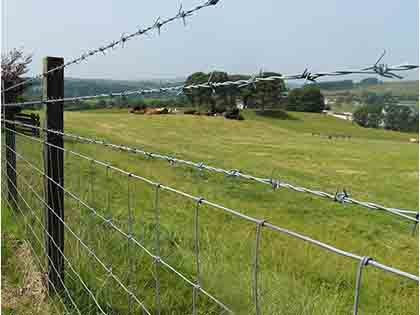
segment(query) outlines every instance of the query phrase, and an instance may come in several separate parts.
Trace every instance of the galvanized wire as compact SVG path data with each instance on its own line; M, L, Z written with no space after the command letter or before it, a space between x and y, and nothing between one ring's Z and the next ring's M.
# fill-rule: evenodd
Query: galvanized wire
M368 263L371 258L367 256L366 256L361 259L361 260L358 267L356 279L355 292L354 302L353 311L353 315L358 315L359 306L360 292L362 276L362 273L363 269Z
M261 229L265 223L265 220L261 220L256 226L256 234L255 247L254 260L253 281L253 287L254 303L256 311L256 315L260 315L261 314L260 310L259 297L258 277L259 273L259 253L260 243L261 233Z
M128 232L129 238L128 236L127 243L127 255L129 266L128 284L127 285L128 288L131 289L132 278L134 274L134 265L132 249L131 247L132 243L132 242L129 241L133 234L133 220L132 215L133 217L132 210L131 189L131 185L130 181L131 175L127 175L127 198ZM130 293L128 296L128 314L131 315L132 313L132 298Z
M133 292L128 289L116 275L112 272L112 268L107 266L95 253L77 234L70 227L48 204L35 190L30 184L29 185L22 175L22 180L33 193L50 211L63 225L87 251L101 266L120 286L124 290L133 297L133 298L148 315L152 315L151 314L142 302L135 296ZM34 170L35 170L43 176L49 181L61 188L64 192L68 193L61 184L57 182L35 166L25 158L18 152L14 151L15 155L19 157L26 163ZM94 302L102 313L106 315L106 314L98 303L94 295L84 282L80 275L72 268L73 272L77 275L80 281L92 297ZM48 233L44 227L45 232L47 233L49 237L60 252L64 259L70 264L68 258L64 255L62 251L57 245L52 237ZM128 234L126 233L127 239L131 239ZM12 167L9 162L8 165Z
M31 225L27 223L28 219L24 212L19 205L19 204L13 196L12 197L17 207L16 207L24 219L25 225L31 232L37 242L45 254L46 250L45 245L39 238ZM65 292L71 303L79 315L82 315L79 309L73 299L69 291L69 290L60 276L59 280L64 289ZM15 187L20 198L25 204L27 208L31 211L32 216L37 218L37 217L33 209L22 195L19 190ZM30 241L27 241L27 243L30 247L33 254L37 261L40 268L42 269L42 264L40 258L33 247ZM48 277L46 278L53 289L56 295L59 296L59 293L54 284ZM47 254L46 256L55 272L58 273L50 257ZM65 310L66 314L70 314L66 305L62 299L59 299ZM10 210L12 209L10 204L6 197L4 199L8 205ZM2 169L2 174L8 179L10 178ZM40 225L43 231L46 232L46 230L43 224ZM13 183L10 184L14 185Z
M84 288L90 296L102 314L107 315L98 302L95 296L83 280L80 275L73 267L69 260L65 255L43 224L41 220L35 215L34 217L42 227L47 237L52 241L54 245L60 253L60 254L67 263L74 274L78 277L80 282ZM27 183L23 176L21 178L26 185L45 206L47 206L50 211L66 226L68 225L62 220L60 216L54 212L40 195L36 192L32 186ZM9 162L7 162L8 166L14 169L17 175L18 173ZM18 155L20 154L15 151L15 154ZM48 175L44 174L45 178Z
M160 219L159 196L159 192L160 184L157 184L155 188L154 213L155 211L155 256L154 263L155 271L155 283L156 297L155 304L158 315L162 314L161 313L161 300L160 285L159 264L161 259L160 246Z
M159 34L165 25L176 20L182 20L185 26L186 19L198 11L207 7L216 5L220 0L208 0L203 3L189 10L184 11L181 5L176 15L165 19L157 18L153 24L145 28L141 28L131 33L127 34L123 33L120 38L98 48L92 49L78 57L70 60L62 65L49 70L49 71L36 75L32 78L26 80L2 90L3 94L8 91L20 86L26 85L29 83L47 76L51 73L85 61L90 57L99 54L105 54L109 50L115 48L120 45L122 48L130 40L136 37L150 33L152 30L156 30Z
M105 140L90 138L74 134L44 128L30 125L16 121L2 119L2 121L12 124L35 128L41 131L52 133L74 139L84 142L101 145L114 149L142 155L147 157L159 159L167 161L172 164L176 163L199 169L223 174L229 176L233 176L271 186L275 189L282 188L286 188L296 192L307 193L315 196L329 199L340 204L348 203L374 210L381 210L408 220L418 224L418 211L387 207L373 202L363 201L350 197L348 193L344 191L333 194L300 186L278 179L257 177L240 171L236 169L230 170L226 170L221 168L208 165L202 162L195 162L177 158L159 153L153 153L137 148L133 148L123 145L114 144Z
M190 280L180 272L170 265L160 257L154 254L145 247L135 238L122 230L114 224L112 218L106 218L95 209L58 183L52 178L51 178L41 170L30 162L22 155L6 145L6 147L13 151L14 154L27 164L34 170L56 185L72 198L80 203L93 214L129 240L130 240L144 251L157 262L173 272L189 284L194 287L195 283ZM57 148L93 162L99 165L107 167L122 174L127 175L132 174L132 178L139 179L144 181L157 187L172 191L169 187L158 184L144 178L122 170L118 168L70 150L64 149L47 142L47 141L35 138L31 139L49 146ZM59 219L75 238L79 240L80 244L87 249L90 253L101 265L123 288L128 293L130 292L112 272L112 269L108 268L103 263L90 248L86 246L77 234L70 229L64 221ZM224 304L207 291L200 287L199 291L211 299L225 310L231 313L233 312ZM133 294L133 298L140 304L141 303ZM14 133L24 136L26 135L16 132ZM161 290L158 286L155 290Z
M171 187L158 183L146 178L126 171L117 167L71 150L61 148L41 139L31 138L35 141L43 143L49 146L56 147L71 154L111 169L124 175L132 174L132 178L144 182L160 189L172 192L180 196L196 201L200 200L201 203L243 219L247 221L259 224L264 221L263 227L305 241L339 255L360 261L364 257L337 248L299 233L274 225L265 220L258 219L244 214L238 211L207 200L201 197L197 197ZM369 260L368 264L382 270L419 282L419 277L414 275L380 263L374 260ZM159 258L160 263L179 275L191 285L194 287L195 283L189 280L165 262L161 257L157 257L153 254L137 241L133 237L133 242L146 251L149 255L155 259ZM82 202L85 207L95 213L100 218L105 221L109 221L101 215L94 209L79 198L54 181L54 179L48 178L73 198ZM28 162L23 156L11 148L8 148L11 150L24 161ZM30 166L45 177L46 175L40 170L35 165ZM127 237L127 234L114 225L115 229ZM207 292L200 288L201 292L207 295ZM12 132L22 135L24 135L16 131ZM109 224L113 224L111 221Z
M219 88L234 88L238 89L246 87L250 87L254 89L258 89L258 83L261 82L285 80L285 81L294 80L302 80L316 82L317 79L325 77L333 77L356 74L363 75L376 75L387 78L392 77L401 79L402 77L393 72L415 70L420 66L412 64L405 64L393 66L389 66L385 64L378 64L380 58L374 65L354 70L340 70L328 72L309 72L306 68L302 73L287 75L281 75L264 77L255 75L248 79L232 81L216 82L211 81L212 75L207 82L199 84L182 85L171 87L148 89L128 90L115 93L111 92L94 95L70 97L44 100L5 104L4 106L18 106L20 107L61 102L73 102L93 99L118 97L136 95L141 95L165 93L178 91L179 93L201 89L209 89L215 92Z

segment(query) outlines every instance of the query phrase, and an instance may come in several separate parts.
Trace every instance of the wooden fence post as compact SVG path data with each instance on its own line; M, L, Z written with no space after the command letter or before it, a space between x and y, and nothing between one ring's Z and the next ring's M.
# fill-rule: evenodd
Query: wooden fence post
M18 200L17 187L16 164L16 143L15 124L11 123L5 122L5 126L6 128L5 133L6 155L6 175L7 173L8 200L12 208L12 210L17 212L17 206ZM14 121L15 119L16 108L12 107L4 107L4 116L6 120Z
M53 285L58 292L62 292L64 280L64 206L64 172L63 149L63 136L47 132L45 140L49 143L44 145L44 171L46 175L45 180L45 199L48 205L45 211L46 237L46 247L48 258L48 278L52 282L48 284L50 294L54 292ZM43 78L43 99L60 98L64 98L64 68L50 73ZM45 128L63 132L63 102L46 103ZM43 69L44 73L52 69L63 65L65 59L56 57L45 57L43 61Z

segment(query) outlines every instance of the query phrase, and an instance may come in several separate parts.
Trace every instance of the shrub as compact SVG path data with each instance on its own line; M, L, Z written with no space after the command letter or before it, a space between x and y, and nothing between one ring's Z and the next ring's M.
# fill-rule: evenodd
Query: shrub
M226 112L224 115L225 118L228 119L240 120L244 120L244 118L241 114L239 109L235 108L231 110Z

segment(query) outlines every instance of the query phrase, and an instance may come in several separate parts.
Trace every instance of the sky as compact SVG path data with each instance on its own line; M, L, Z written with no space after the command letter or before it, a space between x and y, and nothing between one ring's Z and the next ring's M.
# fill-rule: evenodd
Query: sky
M383 61L391 65L407 62L419 64L419 17L418 0L391 1L375 0L324 0L320 1L306 0L283 1L275 0L220 0L219 5L201 10L187 20L187 27L178 20L162 29L160 37L155 31L151 36L140 36L105 55L93 56L84 63L68 67L64 76L84 78L100 78L128 80L169 78L186 76L193 72L221 70L231 73L257 73L261 70L290 74L301 73L306 67L313 71L326 71L365 67L374 63L385 48L388 53ZM2 0L2 52L19 47L34 55L29 74L41 73L43 56L59 56L68 61L93 48L99 47L139 28L151 25L158 16L168 17L177 13L180 4L179 0L144 0L128 1L106 0L39 0ZM182 0L183 8L188 9L204 0ZM409 79L418 79L418 71L412 71L404 75Z

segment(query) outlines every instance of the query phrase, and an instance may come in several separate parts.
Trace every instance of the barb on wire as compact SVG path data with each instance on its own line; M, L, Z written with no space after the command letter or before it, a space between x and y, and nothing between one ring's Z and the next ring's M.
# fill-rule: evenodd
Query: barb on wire
M32 78L26 80L2 90L2 94L10 90L14 89L19 86L25 85L29 83L47 76L51 73L68 67L72 65L80 63L84 61L90 57L100 53L104 54L108 50L114 48L118 45L124 46L126 42L138 36L150 33L149 32L154 29L157 29L159 34L160 34L162 27L171 22L175 20L180 19L185 23L186 18L192 15L196 12L204 8L216 5L218 2L218 0L210 0L212 1L207 1L200 5L198 5L190 10L184 11L179 10L177 14L172 17L161 20L160 16L155 20L154 24L146 28L142 29L141 28L133 32L126 35L123 33L121 37L117 40L112 41L106 45L90 50L86 53L84 53L80 56L69 61L60 66L53 68L46 72L38 74Z
M363 257L359 255L343 250L337 248L299 233L280 227L263 220L252 217L241 212L190 194L163 184L157 183L151 180L124 170L105 162L97 160L93 158L74 151L59 147L44 140L28 136L11 129L7 128L10 131L21 136L28 137L35 141L51 147L54 147L68 153L102 166L107 167L121 174L130 175L133 180L138 180L158 188L163 191L164 190L186 198L209 206L250 222L261 225L261 228L266 228L304 241L339 255L361 261ZM96 210L46 174L36 166L31 163L21 154L6 144L5 147L12 151L13 153L34 170L56 185L72 198L79 202L96 216L105 221L108 220ZM388 272L419 282L419 277L415 275L400 270L380 263L372 259L366 262L366 266L370 265L382 270ZM132 236L130 239L153 258L159 260L159 263L171 270L192 286L197 285L167 263L160 257L153 254ZM199 290L227 310L231 312L229 308L210 294L200 287ZM113 224L114 229L123 235L128 238L128 234Z
M41 131L52 133L74 139L78 141L105 146L114 149L143 155L149 158L154 158L167 161L173 164L176 163L196 168L200 170L204 170L223 174L227 176L232 176L256 182L261 184L270 185L275 190L281 188L286 188L296 192L307 193L319 197L323 197L342 204L347 203L357 205L374 210L381 210L411 221L415 223L419 222L418 215L418 211L401 209L391 207L387 207L373 202L361 201L351 197L346 190L333 194L321 191L311 189L295 185L279 179L258 177L253 175L242 172L237 169L228 170L208 165L202 162L199 163L170 156L159 153L153 153L137 148L133 148L123 145L114 144L108 141L95 139L90 138L74 134L48 129L27 124L17 121L2 119L5 122L17 125L34 128Z

